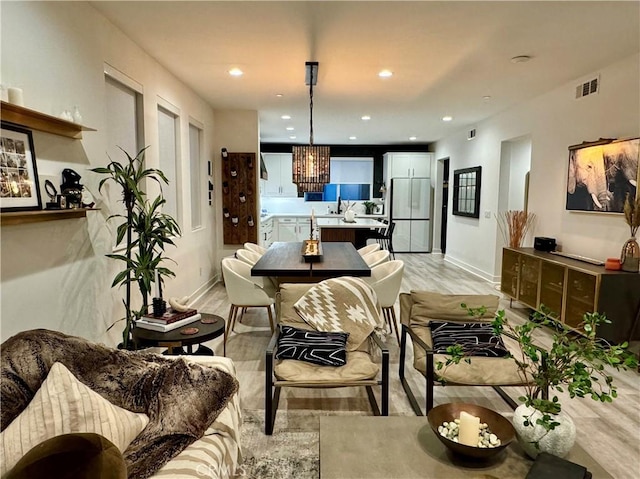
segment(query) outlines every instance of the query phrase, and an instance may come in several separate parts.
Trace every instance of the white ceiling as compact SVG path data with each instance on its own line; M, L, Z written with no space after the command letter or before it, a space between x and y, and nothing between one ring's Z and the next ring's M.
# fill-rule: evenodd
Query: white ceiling
M247 109L259 111L261 142L309 143L309 91L305 83L305 61L319 61L319 79L314 91L314 142L318 144L407 144L411 135L421 143L435 141L453 131L470 127L487 117L572 80L596 73L597 69L640 51L640 1L493 2L377 1L257 1L183 1L102 2L90 2L140 46L217 109ZM380 79L376 73L384 67L395 72L391 79ZM533 59L526 63L511 63L511 57L528 54ZM233 67L241 68L245 75L235 79L226 72ZM292 141L287 126L294 126L297 139ZM447 114L455 118L447 124L440 119ZM293 116L291 120L281 120L283 113ZM370 121L361 121L363 114L372 116Z

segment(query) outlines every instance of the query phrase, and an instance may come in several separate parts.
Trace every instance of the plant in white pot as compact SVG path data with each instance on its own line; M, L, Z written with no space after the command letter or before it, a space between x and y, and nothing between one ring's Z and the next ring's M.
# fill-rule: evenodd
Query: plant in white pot
M567 392L570 398L588 398L605 403L617 398L617 391L611 375L612 370L637 369L638 363L637 358L627 350L628 344L613 345L597 337L598 326L610 322L604 315L596 312L585 314L578 333L553 319L544 307L541 312L534 312L533 319L516 326L507 318L504 310L498 310L492 322L495 336L504 334L514 339L519 349L509 353L516 363L524 382L528 382L523 396L519 397L521 404L514 413L513 423L523 448L528 455L535 458L539 452L545 451L561 457L567 454L575 442L575 427L569 417L563 413L557 393ZM537 330L544 326L549 327L551 332L551 344L545 347L537 344L534 336ZM448 363L473 360L457 344L446 351L452 356ZM474 310L468 309L470 315L477 316L483 313L483 308ZM544 397L547 391L552 397Z

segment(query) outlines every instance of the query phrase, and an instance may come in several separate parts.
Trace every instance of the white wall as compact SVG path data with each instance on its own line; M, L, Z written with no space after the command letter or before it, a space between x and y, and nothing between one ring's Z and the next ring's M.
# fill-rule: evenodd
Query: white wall
M483 167L483 180L480 210L492 212L489 219L482 216L477 220L455 216L449 216L448 227L447 259L490 280L497 280L500 274L496 254L496 241L502 241L496 233L494 214L498 207L498 184L502 142L525 136L531 137L531 166L529 200L529 210L538 216L534 235L555 237L564 251L595 258L618 257L622 245L629 235L629 229L621 215L571 212L565 210L568 146L602 138L637 136L640 131L640 55L636 54L626 59L574 80L548 93L477 124L477 138L468 142L466 128L436 143L436 158L451 157L451 170L478 165ZM600 74L602 88L598 94L575 101L575 85L594 74Z
M57 116L63 109L79 105L85 125L96 128L98 132L86 132L81 141L33 131L39 174L60 177L61 170L66 167L75 169L98 200L98 176L87 169L106 164L104 69L105 62L142 85L144 92L144 119L145 145L150 145L147 156L147 166L158 167L158 97L179 108L180 129L178 177L183 236L176 240L177 248L169 248L166 253L178 263L172 267L177 277L166 284L165 296L199 295L217 276L217 246L220 240L216 232L215 206L208 206L206 185L202 187L202 227L193 232L190 224L189 143L189 117L203 125L203 161L201 175L203 182L207 181L206 159L219 158L219 149L213 139L214 113L209 105L162 67L85 2L3 2L1 24L2 85L23 87L26 107ZM122 265L103 256L110 251L110 225L105 221L110 212L107 204L99 203L103 210L89 213L86 220L66 220L2 228L1 256L1 336L3 340L21 330L43 327L114 344L120 339L120 324L107 334L105 330L116 319L123 316L122 292L110 287L112 279ZM258 138L255 128L251 132L255 144Z

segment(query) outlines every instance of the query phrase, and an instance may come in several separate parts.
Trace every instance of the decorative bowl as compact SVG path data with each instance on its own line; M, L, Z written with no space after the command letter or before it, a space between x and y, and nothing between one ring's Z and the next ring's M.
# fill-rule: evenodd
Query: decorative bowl
M437 406L430 410L428 414L428 421L434 433L443 444L455 454L469 458L482 459L487 459L498 454L506 448L515 437L515 430L510 421L495 411L477 405L464 403L450 403ZM490 448L483 448L465 445L449 439L441 435L438 431L438 427L442 425L444 421L449 422L460 417L460 411L464 411L474 416L479 417L481 423L486 423L493 434L494 434L500 439L501 443L498 447Z

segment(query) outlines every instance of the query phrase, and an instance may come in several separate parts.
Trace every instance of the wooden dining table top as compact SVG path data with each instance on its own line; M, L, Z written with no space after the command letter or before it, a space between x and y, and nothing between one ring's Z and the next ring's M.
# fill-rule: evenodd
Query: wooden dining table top
M317 261L306 263L302 255L302 242L274 242L252 268L251 272L252 276L265 276L295 278L310 278L323 279L341 276L349 276L366 277L371 276L371 270L352 244L348 242L322 242L322 257Z

